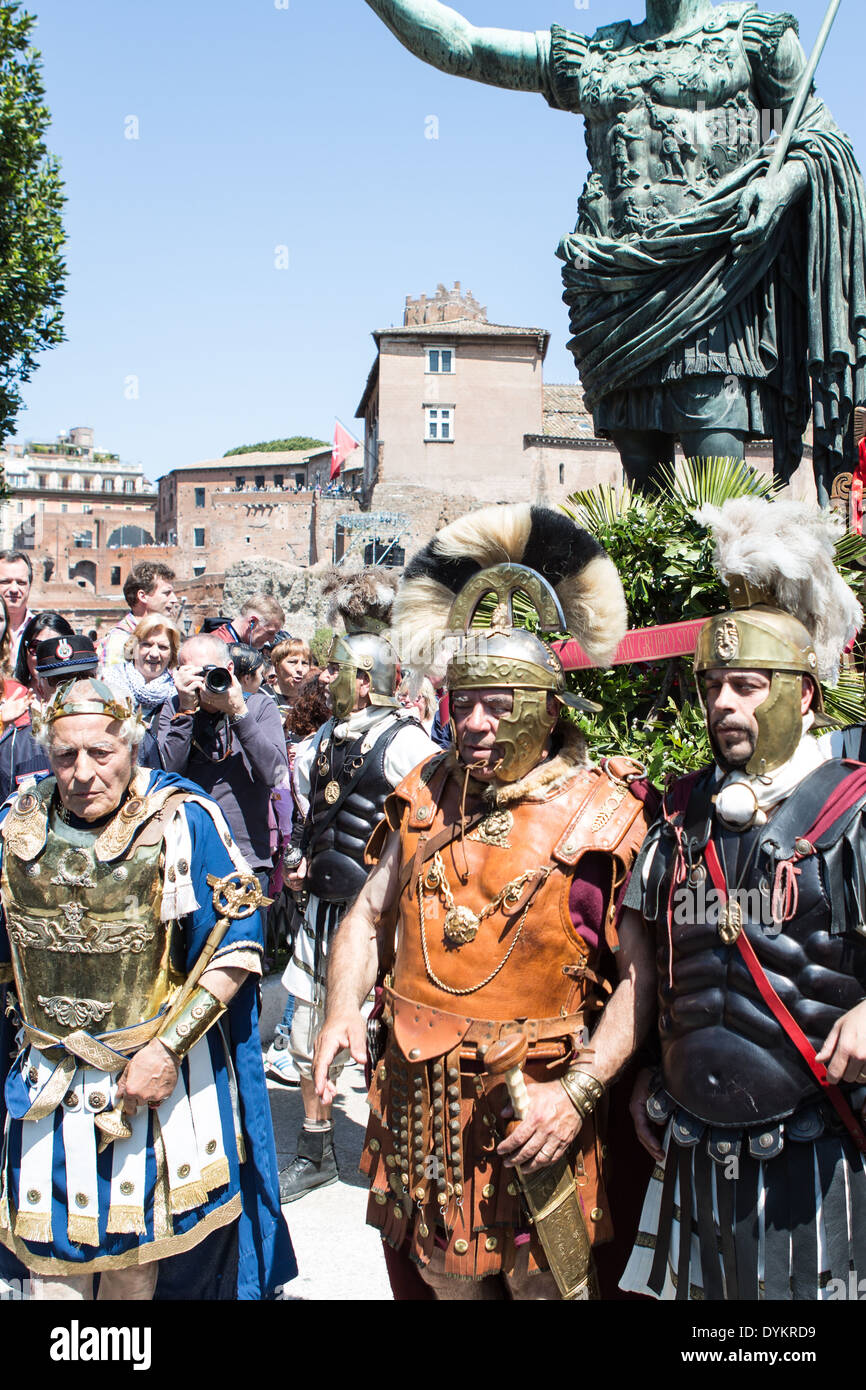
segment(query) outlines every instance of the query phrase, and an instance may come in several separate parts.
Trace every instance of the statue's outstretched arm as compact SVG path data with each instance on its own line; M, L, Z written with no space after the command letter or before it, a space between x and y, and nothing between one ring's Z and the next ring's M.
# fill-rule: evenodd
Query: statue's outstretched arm
M492 85L532 92L542 91L544 59L540 46L549 46L549 35L513 30L475 27L456 11L435 0L366 0L405 47L418 57L443 71Z

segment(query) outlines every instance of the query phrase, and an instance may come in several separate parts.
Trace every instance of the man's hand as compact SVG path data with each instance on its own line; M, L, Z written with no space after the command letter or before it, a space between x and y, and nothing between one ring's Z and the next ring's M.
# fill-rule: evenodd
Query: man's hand
M581 1128L581 1118L559 1081L535 1083L526 1078L526 1087L529 1097L528 1115L496 1149L509 1168L519 1164L525 1171L532 1172L552 1163L562 1156ZM508 1105L502 1112L503 1118L510 1118L513 1113Z
M171 1052L158 1040L154 1039L141 1049L131 1058L118 1083L118 1095L122 1097L124 1113L134 1115L139 1105L146 1105L154 1109L171 1095L176 1085L179 1072L179 1064Z
M178 692L178 699L179 709L185 712L190 712L196 710L199 704L199 694L204 685L204 677L200 666L187 663L176 668L172 675Z
M658 1163L664 1163L665 1154L659 1138L659 1128L649 1118L646 1107L650 1092L650 1084L653 1073L651 1069L645 1067L637 1074L629 1104L630 1112L637 1136L642 1145Z
M366 1025L363 1015L359 1012L341 1017L336 1017L325 1023L316 1040L313 1063L313 1079L316 1090L324 1104L331 1104L337 1093L336 1088L329 1076L330 1066L340 1051L348 1049L356 1063L364 1065L367 1059Z
M199 695L201 706L207 713L218 713L225 714L231 718L239 718L245 713L246 705L242 688L239 683L236 676L232 672L231 679L231 684L224 692L216 693L209 692L203 682Z
M751 252L774 232L782 216L809 183L805 166L800 161L792 161L779 173L757 179L746 188L741 196L738 213L738 229L731 238L737 255Z
M838 1084L843 1081L853 1083L863 1079L860 1074L866 1070L866 1000L845 1014L834 1024L817 1055L817 1060L827 1066L828 1077L832 1084Z
M285 874L285 882L290 891L295 892L299 892L304 889L307 875L307 862L306 858L302 858L294 871Z

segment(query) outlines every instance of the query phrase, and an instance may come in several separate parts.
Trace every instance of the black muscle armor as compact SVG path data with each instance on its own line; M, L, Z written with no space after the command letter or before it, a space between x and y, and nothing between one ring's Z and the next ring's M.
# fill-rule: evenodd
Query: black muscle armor
M386 730L360 762L359 750L368 731L353 741L330 745L330 775L322 775L314 761L309 813L307 823L308 887L311 892L325 901L340 902L353 898L364 885L369 871L364 862L364 850L373 830L383 815L385 800L393 789L383 773L386 749L407 722L399 720ZM333 779L340 785L340 797L330 805L325 798L325 788Z
M861 825L864 797L797 863L799 900L793 919L776 927L768 910L778 861L793 856L795 841L810 828L830 792L853 769L831 762L803 781L765 825L740 834L724 830L712 814L707 776L696 784L683 820L684 850L692 871L686 883L677 886L670 928L666 916L677 841L670 826L663 825L644 893L644 915L657 923L659 950L659 1024L665 1090L683 1109L715 1126L750 1126L781 1119L817 1097L819 1087L795 1047L762 1000L736 945L724 945L719 935L714 911L699 913L714 888L703 863L703 850L711 832L730 889L753 890L743 928L772 986L817 1051L835 1021L866 997L866 937L863 932L863 859L866 841ZM671 982L669 934L673 944L674 965Z

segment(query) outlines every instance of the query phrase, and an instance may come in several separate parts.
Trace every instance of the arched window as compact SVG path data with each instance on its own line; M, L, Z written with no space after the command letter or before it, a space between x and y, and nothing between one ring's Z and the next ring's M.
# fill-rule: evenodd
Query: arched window
M97 568L95 562L88 560L81 560L69 568L69 579L75 581L81 588L95 588L97 573Z
M107 543L109 548L130 547L137 547L154 544L153 536L138 525L124 525L111 532Z

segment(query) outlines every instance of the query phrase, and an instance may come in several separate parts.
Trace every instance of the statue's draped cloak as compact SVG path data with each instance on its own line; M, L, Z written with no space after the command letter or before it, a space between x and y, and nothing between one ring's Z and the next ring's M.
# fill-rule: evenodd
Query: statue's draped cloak
M776 476L787 482L799 465L811 407L814 430L814 469L820 492L828 495L834 474L854 468L851 408L866 401L866 197L849 138L838 130L823 103L811 95L787 157L805 168L809 184L801 199L783 217L773 236L738 259L731 240L743 191L768 171L772 144L749 157L688 210L628 239L574 232L558 246L572 331L570 344L597 428L608 428L628 396L632 428L663 428L657 411L665 390L693 376L728 376L749 403L748 437L772 437ZM752 98L763 110L783 107L794 98L803 60L792 15L762 15L747 5L718 6L708 25L716 35L722 27L747 52L754 81ZM561 109L581 112L580 72L589 51L599 44L609 51L628 46L629 24L607 26L589 40L554 26L546 88L548 101Z

